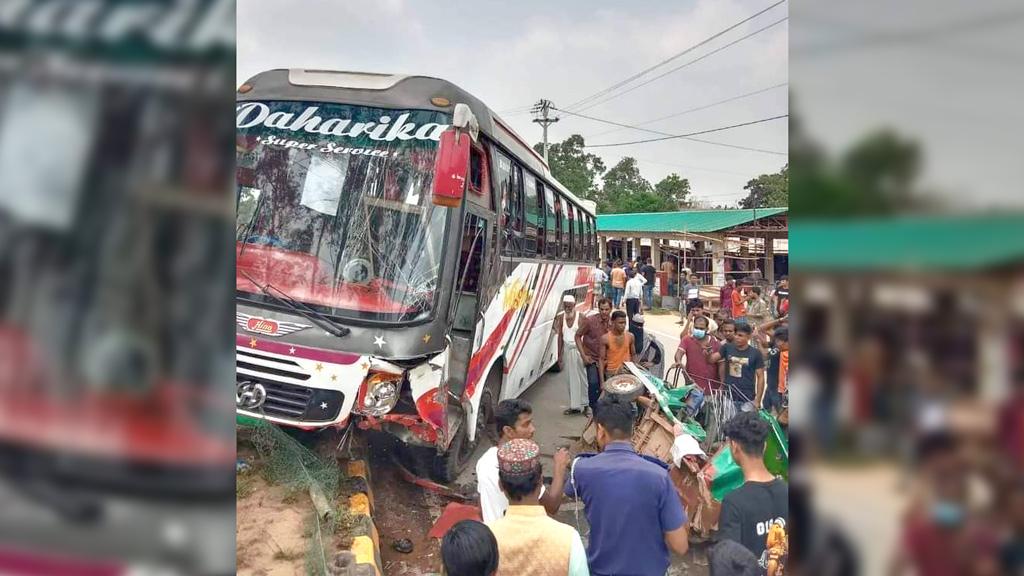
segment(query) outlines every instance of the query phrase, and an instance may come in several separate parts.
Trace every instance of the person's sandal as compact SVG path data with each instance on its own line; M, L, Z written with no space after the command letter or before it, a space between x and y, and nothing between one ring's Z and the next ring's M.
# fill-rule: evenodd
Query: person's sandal
M571 408L563 411L563 415L570 415L581 414L583 410L575 409L571 409Z

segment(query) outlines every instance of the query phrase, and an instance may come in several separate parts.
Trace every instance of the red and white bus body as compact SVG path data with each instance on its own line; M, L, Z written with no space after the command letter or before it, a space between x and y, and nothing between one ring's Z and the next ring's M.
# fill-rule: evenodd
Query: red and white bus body
M519 396L556 362L557 346L550 328L565 294L574 294L582 311L592 306L589 279L597 254L593 203L581 201L553 179L543 160L477 99L449 82L433 78L296 70L274 70L257 75L241 87L235 114L238 132L237 313L237 407L239 415L306 429L350 426L389 432L408 444L436 448L440 477L450 479L464 466L497 401ZM442 135L450 131L460 108L473 114L469 163L443 176L466 179L454 187L461 196L438 198L434 181Z

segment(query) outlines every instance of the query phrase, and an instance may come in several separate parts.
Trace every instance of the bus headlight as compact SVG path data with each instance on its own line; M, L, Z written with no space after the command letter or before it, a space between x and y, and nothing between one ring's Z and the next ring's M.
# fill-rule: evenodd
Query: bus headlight
M368 377L365 384L365 391L359 411L365 415L378 416L388 413L394 407L397 402L402 381L401 375L376 373Z

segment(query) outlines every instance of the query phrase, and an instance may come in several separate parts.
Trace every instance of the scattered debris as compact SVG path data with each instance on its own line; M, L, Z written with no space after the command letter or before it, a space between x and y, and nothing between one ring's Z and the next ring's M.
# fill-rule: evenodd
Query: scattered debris
M317 512L318 517L322 520L328 520L334 515L334 511L331 506L320 485L316 482L308 484L308 491L312 502Z
M332 562L328 567L329 573L333 576L377 576L375 567L369 564L359 564L355 555L349 551L342 551L335 555Z
M239 474L247 472L251 467L243 458L238 458L236 461L236 473L240 473Z
M417 476L411 472L400 463L397 458L392 457L392 464L397 468L401 475L406 481L447 498L463 502L471 502L471 498L449 487L439 484L428 479Z
M412 552L414 548L413 544L411 540L407 538L401 538L393 541L391 547L396 551L403 554L408 554Z

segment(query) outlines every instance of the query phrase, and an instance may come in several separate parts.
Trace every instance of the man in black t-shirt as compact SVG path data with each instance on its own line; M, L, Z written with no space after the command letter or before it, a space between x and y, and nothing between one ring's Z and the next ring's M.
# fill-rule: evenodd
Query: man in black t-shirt
M785 481L774 477L764 465L765 442L770 429L769 424L755 412L742 412L725 424L724 431L731 454L743 472L745 481L743 485L729 493L723 499L719 523L718 540L732 540L741 544L753 553L768 575L782 574L788 555L788 523L789 519L788 486Z
M640 269L640 273L644 276L646 282L643 288L644 298L644 304L648 310L653 307L653 291L655 284L657 270L653 266L649 257Z
M789 288L788 277L784 275L780 279L772 296L772 313L775 318L781 318L787 315L789 311Z
M766 377L767 385L765 393L765 400L763 408L770 411L777 416L781 415L784 409L788 407L788 380L789 358L789 337L788 328L782 327L775 330L772 336L773 346L766 351L767 358L766 363Z
M748 404L752 403L755 411L760 408L765 389L765 362L761 351L750 343L752 332L751 326L744 322L737 322L733 342L725 344L721 347L720 356L719 376L729 390L737 412L741 411Z

